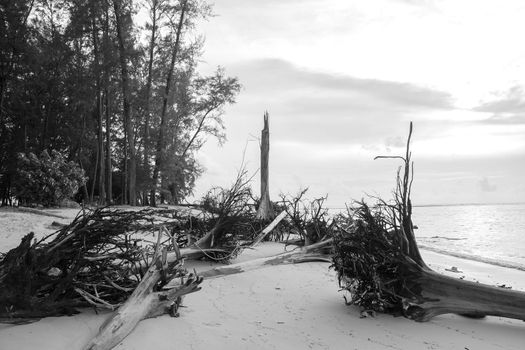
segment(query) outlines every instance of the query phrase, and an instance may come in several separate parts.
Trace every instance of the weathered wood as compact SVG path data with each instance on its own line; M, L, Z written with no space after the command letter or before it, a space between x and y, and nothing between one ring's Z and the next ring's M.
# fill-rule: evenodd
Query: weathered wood
M250 247L254 247L260 243L269 233L271 233L274 228L287 216L287 212L286 211L282 211L262 232L256 237Z
M459 314L497 316L525 320L525 293L508 289L463 280L453 277L443 275L426 268L425 267L414 281L422 289L419 296L412 298L407 298L405 314L416 321L427 321L436 316L441 314L454 313Z
M264 127L261 133L261 165L260 169L261 179L261 196L259 206L256 215L257 218L263 220L268 220L272 218L273 212L270 200L269 191L269 149L270 145L269 140L269 117L268 112L264 112Z
M212 243L214 236L218 233L221 228L222 223L223 219L219 218L219 219L213 228L210 230L202 237L193 244L193 248L194 247L198 249L206 249L211 248Z
M230 251L222 249L209 248L203 249L198 247L192 246L193 247L184 248L180 249L180 253L181 257L187 259L192 260L199 259L203 257L208 254L212 254L216 253L227 254L231 253ZM170 263L177 260L177 256L176 252L169 252L167 258Z
M128 334L132 332L138 323L142 320L148 318L156 317L163 314L176 312L180 299L183 295L195 292L201 289L198 285L203 281L202 277L191 274L185 282L181 281L170 285L168 290L155 291L156 284L163 278L163 270L167 269L168 263L165 249L162 255L156 254L154 262L143 277L141 282L128 299L102 326L99 332L84 348L86 350L107 350L111 349L120 343ZM178 267L175 264L170 270Z
M199 275L207 279L245 272L269 266L284 264L290 264L300 262L313 261L313 259L321 261L326 261L326 255L319 255L320 251L328 247L332 244L332 239L328 239L290 252L286 252L278 255L251 260L244 262L218 267L201 272Z

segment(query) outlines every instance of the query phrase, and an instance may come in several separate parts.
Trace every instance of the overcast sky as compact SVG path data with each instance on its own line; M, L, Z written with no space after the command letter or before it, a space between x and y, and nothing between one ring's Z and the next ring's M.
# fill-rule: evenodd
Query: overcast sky
M251 174L258 170L259 162L259 138L264 110L269 110L271 139L270 168L270 187L273 200L280 193L294 193L307 186L311 197L328 194L330 207L337 207L370 194L388 196L395 183L395 174L399 163L393 160L373 160L374 155L402 155L410 121L414 121L413 150L415 177L412 196L414 204L525 202L525 43L525 1L517 1L349 0L216 0L214 8L217 15L198 29L207 37L201 70L208 73L218 65L225 67L228 74L238 77L243 86L236 105L227 108L224 118L229 141L221 148L214 140L208 141L198 156L207 170L197 184L196 197L213 185L228 186L233 180L246 148L245 160ZM259 189L258 175L253 187Z

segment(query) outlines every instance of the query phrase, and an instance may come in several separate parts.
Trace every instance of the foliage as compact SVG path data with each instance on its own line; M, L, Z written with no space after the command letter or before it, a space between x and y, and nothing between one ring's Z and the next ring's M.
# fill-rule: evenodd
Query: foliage
M50 155L44 150L38 158L34 153L25 154L19 153L19 163L16 176L14 183L14 194L22 204L28 205L33 204L40 204L44 206L57 206L64 199L72 198L81 186L85 183L86 179L83 170L73 161L68 162L62 154L53 150Z
M195 153L211 136L221 143L225 140L223 119L224 107L234 102L241 88L236 78L227 76L221 68L209 76L203 76L196 70L203 51L203 39L197 34L198 23L212 15L210 6L206 0L145 0L77 1L73 0L47 1L20 0L16 1L0 1L0 95L0 198L3 204L10 204L18 162L18 153L40 153L45 150L56 150L70 160L76 161L86 172L86 189L81 195L86 202L102 196L100 203L112 203L116 197L125 202L133 191L139 197L138 204L146 204L144 193L151 191L172 202L180 202L193 191L195 180L203 172ZM158 179L153 179L152 169L158 158L163 160ZM166 99L165 126L161 129L161 113ZM173 56L177 52L169 80L167 67ZM176 26L183 8L187 10L181 27ZM157 155L155 147L164 131L164 139ZM123 88L125 82L128 87L126 109ZM127 69L127 80L122 75L122 61ZM135 192L131 188L132 178L136 178ZM119 45L118 21L123 47ZM172 86L167 93L166 85Z

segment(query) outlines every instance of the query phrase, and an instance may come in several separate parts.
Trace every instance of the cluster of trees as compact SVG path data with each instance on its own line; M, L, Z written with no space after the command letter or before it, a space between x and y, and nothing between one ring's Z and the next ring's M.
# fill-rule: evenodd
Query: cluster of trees
M201 76L196 69L203 46L203 39L194 34L197 23L211 16L211 5L201 0L0 0L0 196L4 205L11 201L21 153L59 152L69 161L77 163L85 172L88 179L76 199L103 204L118 203L154 205L160 200L178 202L191 193L195 180L203 172L194 155L210 135L222 142L225 138L222 116L224 106L234 102L241 86L236 78L228 77L220 67L210 76Z

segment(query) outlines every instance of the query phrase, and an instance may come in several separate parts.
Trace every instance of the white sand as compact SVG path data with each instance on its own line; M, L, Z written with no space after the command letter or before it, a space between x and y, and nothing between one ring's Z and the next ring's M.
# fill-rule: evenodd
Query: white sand
M525 322L493 317L475 320L453 315L439 316L426 323L419 323L406 319L383 315L361 319L358 308L345 306L342 293L338 291L336 275L327 263L306 263L297 265L271 266L249 272L203 281L202 290L186 297L178 319L165 316L144 321L115 349L354 349L524 349ZM109 314L96 315L91 309L71 317L48 318L32 324L19 326L0 325L0 350L48 349L79 349L92 337ZM426 262L437 271L486 283L511 285L516 289L525 290L525 272L446 256L422 250ZM265 243L259 249L245 251L237 261L275 254L284 248L281 244ZM17 227L8 226L14 231L2 234L0 240L10 240L19 235ZM24 214L28 217L24 222L47 225L33 214ZM200 270L210 268L212 263L197 263ZM446 272L453 266L464 273ZM0 226L5 227L5 217L0 217Z

